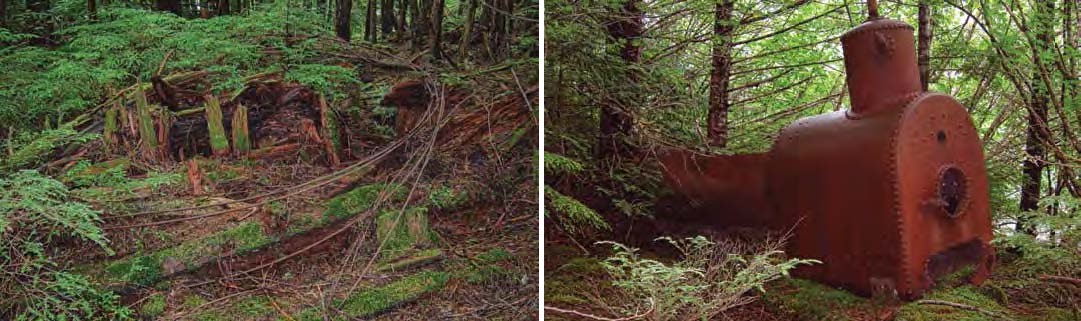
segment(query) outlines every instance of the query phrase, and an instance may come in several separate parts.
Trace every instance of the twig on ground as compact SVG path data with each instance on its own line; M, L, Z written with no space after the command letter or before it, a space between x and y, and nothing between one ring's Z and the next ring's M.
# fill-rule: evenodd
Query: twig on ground
M609 321L622 321L633 320L641 318L653 312L653 307L646 311L642 313L630 316L618 318L610 318L599 316L577 311L576 310L564 309L548 306L544 306L544 310L548 310L562 313L571 314L596 320Z
M915 302L916 304L927 305L936 305L947 306L960 309L977 312L985 315L1004 320L1013 320L999 313L979 308L974 306L958 303L946 301L936 300L920 300Z

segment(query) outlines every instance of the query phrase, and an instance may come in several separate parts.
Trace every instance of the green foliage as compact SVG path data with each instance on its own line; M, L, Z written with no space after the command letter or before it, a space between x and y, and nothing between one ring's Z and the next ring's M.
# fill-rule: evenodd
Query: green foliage
M575 233L580 231L585 228L601 229L605 230L610 228L608 224L600 215L584 204L573 198L563 194L551 187L545 185L545 205L548 211L545 211L545 215L550 218L554 218L564 229L571 233Z
M446 185L437 185L428 192L427 199L433 208L441 210L453 210L461 207L470 201L469 193L462 191L462 186L458 184L457 188Z
M81 133L73 129L73 125L69 124L57 128L36 132L24 132L5 142L1 145L14 152L0 159L0 172L33 167L42 164L56 148L70 144L84 143L96 139L99 135L86 133Z
M290 67L285 74L285 79L302 84L321 94L331 101L338 100L346 97L346 92L351 88L357 87L360 83L355 77L355 71L343 67L334 65L312 64L298 64Z
M612 246L613 254L600 263L612 278L612 284L620 292L614 302L624 314L631 315L648 311L646 318L652 320L674 320L684 316L692 316L697 319L709 320L731 308L751 302L755 298L744 294L755 289L762 291L764 283L788 276L788 271L799 265L821 263L814 260L782 259L781 243L768 244L763 249L752 249L736 243L714 243L701 236L679 240L668 238L658 238L674 246L683 256L682 260L670 263L641 257L637 249L613 242L600 242Z
M1018 274L1014 277L1024 277L1033 278L1040 274L1053 274L1072 273L1072 271L1081 271L1081 256L1077 255L1078 247L1081 242L1081 199L1066 195L1045 197L1040 200L1041 209L1055 208L1055 215L1049 215L1043 211L1022 213L1019 218L1024 220L1037 229L1037 235L1022 233L1005 233L993 240L993 244L1002 248L1014 249L1021 254Z
M318 52L339 50L341 46L324 44L330 33L320 15L304 10L286 10L286 1L277 1L252 10L246 15L230 15L204 19L185 19L163 12L114 7L101 8L98 13L98 22L73 25L56 32L63 44L54 49L22 45L0 50L0 64L6 68L0 79L0 122L26 130L44 127L42 121L68 119L93 107L105 99L111 90L125 88L136 82L148 82L164 61L162 76L181 71L206 70L212 74L207 79L215 92L232 92L242 87L245 76L275 70L286 70L286 77L314 87L331 98L344 97L357 82L352 71L315 56ZM5 30L0 32L0 43L25 39L25 35ZM296 43L286 40L300 35L316 36ZM278 51L283 55L265 55L269 51Z
M68 188L60 182L34 171L23 170L15 173L9 177L0 179L0 211L3 215L0 219L0 231L7 233L9 229L21 230L30 229L29 234L35 239L49 241L55 237L74 237L95 243L108 251L108 242L98 225L101 223L100 212L94 210L85 204L70 201Z
M25 298L24 305L20 313L16 315L15 320L19 321L42 320L133 320L133 313L119 301L119 296L111 291L97 289L82 276L63 272L49 272L34 275L26 288L41 291L36 295Z
M0 274L0 288L15 294L0 303L0 307L14 312L16 320L91 320L106 317L110 319L129 319L131 312L118 302L118 297L111 292L96 289L84 277L59 270L50 255L51 251L46 251L46 246L57 239L77 239L93 243L111 254L108 243L100 227L100 213L85 204L73 201L66 186L60 182L33 171L24 170L0 178Z
M544 151L544 167L545 173L550 175L569 174L580 173L585 167L579 162L570 158L555 153Z
M139 310L140 315L146 317L156 317L164 312L165 308L165 296L159 293L155 293L148 298L140 305Z

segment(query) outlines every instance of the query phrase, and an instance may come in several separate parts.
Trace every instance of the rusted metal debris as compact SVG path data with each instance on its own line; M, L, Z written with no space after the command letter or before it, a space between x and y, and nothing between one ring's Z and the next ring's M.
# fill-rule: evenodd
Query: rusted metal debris
M705 220L719 224L758 225L793 232L786 251L794 257L819 259L825 263L798 268L796 275L847 289L858 294L915 299L934 285L936 279L967 266L975 267L968 280L977 284L987 278L994 260L988 202L988 187L980 141L968 113L955 99L947 95L921 91L912 27L902 22L874 17L842 35L847 82L852 104L851 109L801 119L781 130L769 153L720 156L695 155L687 151L672 151L661 157L667 183L678 192L702 204L709 214Z

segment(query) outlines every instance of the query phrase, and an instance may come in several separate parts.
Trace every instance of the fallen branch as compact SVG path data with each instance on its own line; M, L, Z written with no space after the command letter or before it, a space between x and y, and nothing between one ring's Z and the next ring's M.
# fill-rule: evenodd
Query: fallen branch
M1037 278L1042 281L1047 281L1061 283L1071 284L1077 286L1081 286L1081 279L1069 277L1062 276L1046 275L1041 275Z
M568 309L562 309L548 306L544 306L544 310L548 310L562 313L571 314L596 320L607 321L624 321L638 319L652 313L653 309L652 307L647 311L640 314L619 318L608 318Z
M964 310L972 311L987 315L992 317L997 318L1004 320L1012 320L1012 319L1001 314L996 312L983 309L974 306L958 303L946 301L936 300L921 300L916 302L916 304L927 305L936 305L947 306Z

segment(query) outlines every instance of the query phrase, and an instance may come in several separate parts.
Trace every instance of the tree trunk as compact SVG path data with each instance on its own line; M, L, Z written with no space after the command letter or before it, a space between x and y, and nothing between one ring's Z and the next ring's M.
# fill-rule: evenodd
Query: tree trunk
M710 79L709 109L707 123L707 132L710 146L726 148L728 137L728 129L727 118L730 106L728 91L732 64L731 53L732 46L731 35L734 21L732 17L734 6L734 0L723 0L715 6L714 37L711 56L712 68Z
M406 18L408 14L409 0L399 0L399 9L397 15L396 24L397 22L396 30L398 33L397 39L400 40L405 39L407 34L406 22Z
M7 16L8 0L0 0L0 26L4 26L6 24Z
M230 13L230 0L218 0L217 16L226 15Z
M156 0L156 8L161 11L166 11L171 12L177 15L181 15L181 5L179 0Z
M381 24L381 29L384 39L389 39L391 35L394 30L395 24L393 2L393 0L383 0L381 6L380 18Z
M472 37L472 34L475 16L476 6L478 0L468 0L468 7L465 13L465 18L463 30L460 41L459 53L458 54L458 59L465 59L468 53L469 44Z
M350 21L352 0L336 0L335 30L337 37L347 42L349 42L351 38Z
M637 102L633 101L633 92L627 91L611 93L617 98L601 105L597 149L598 156L603 158L632 153L633 146L626 139L630 137L633 126L632 112L623 108ZM609 35L614 41L623 43L619 56L627 63L628 67L639 62L642 51L635 41L642 35L643 21L644 16L637 6L637 0L627 0L622 7L616 21L608 26ZM632 84L637 82L638 76L631 70L626 77ZM491 15L501 15L497 11Z
M442 26L444 6L443 0L433 0L432 9L430 12L431 17L430 40L430 48L433 60L438 60L442 59Z
M426 44L426 36L428 35L430 28L429 16L428 14L431 10L430 0L415 0L415 5L412 12L413 22L413 36L412 47L417 50L424 48Z
M1044 144L1050 143L1050 134L1047 124L1050 93L1041 78L1040 70L1047 70L1039 66L1048 66L1042 57L1043 53L1053 46L1053 26L1054 5L1050 2L1045 2L1041 5L1036 5L1036 18L1033 22L1033 30L1035 34L1036 47L1033 51L1033 62L1035 66L1030 84L1033 90L1028 113L1025 146L1026 157L1022 165L1023 179L1019 207L1021 211L1037 211L1042 188L1042 174L1046 165ZM1018 231L1035 235L1035 227L1031 226L1024 220L1019 220L1016 227Z
M87 0L87 10L88 16L90 20L96 20L96 4L95 0Z
M374 0L368 0L365 10L364 31L364 39L367 41L374 42L375 34L377 31L375 27L376 23L376 16L374 5L373 7Z
M920 0L918 4L918 64L920 75L921 87L923 91L927 91L929 82L930 72L930 49L932 37L932 30L930 6L927 0Z

